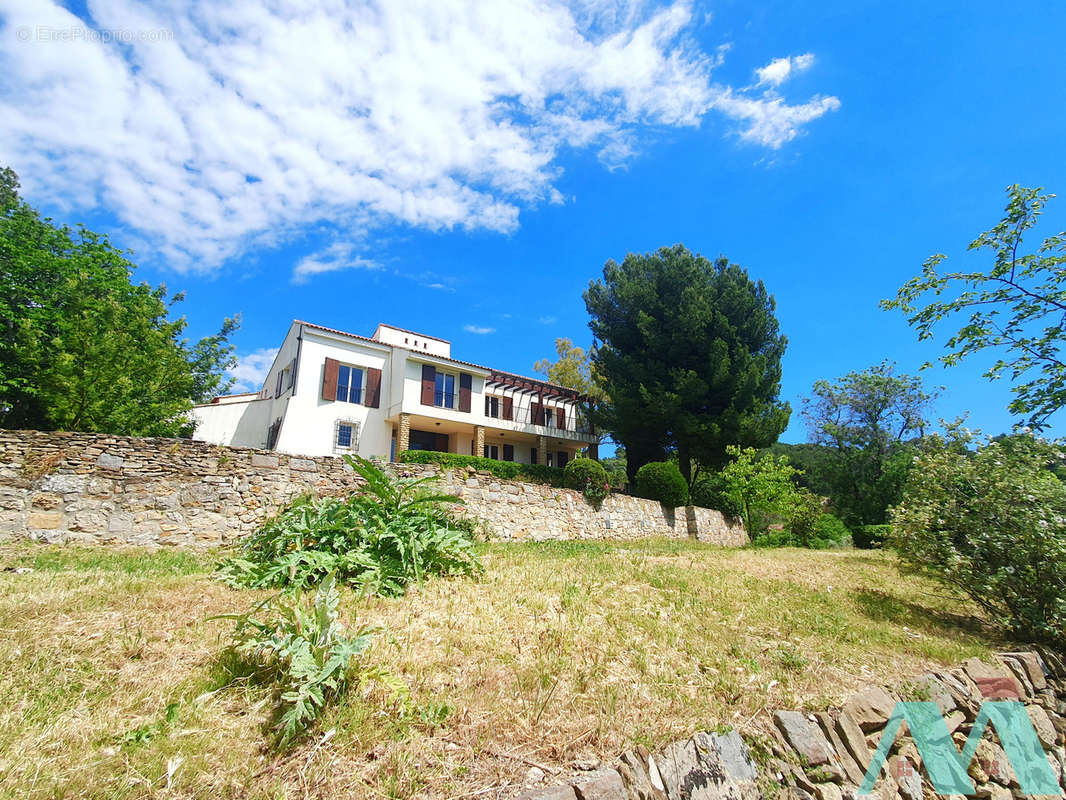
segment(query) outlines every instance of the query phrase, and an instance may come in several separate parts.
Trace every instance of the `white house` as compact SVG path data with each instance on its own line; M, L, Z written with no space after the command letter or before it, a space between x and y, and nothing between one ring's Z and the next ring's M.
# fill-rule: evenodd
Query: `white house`
M316 456L352 453L395 460L406 448L481 455L494 459L563 466L580 450L590 446L594 455L598 439L585 419L586 397L571 389L452 358L449 341L380 323L370 338L295 320L291 325L260 392L222 396L194 408L195 439L225 445L273 449L291 454Z

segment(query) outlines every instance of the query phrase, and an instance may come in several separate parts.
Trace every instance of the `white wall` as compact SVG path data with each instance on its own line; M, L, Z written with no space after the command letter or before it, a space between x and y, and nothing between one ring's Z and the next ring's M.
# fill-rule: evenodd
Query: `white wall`
M379 324L372 338L383 343L401 347L416 352L447 358L451 355L449 342L433 337L396 328L383 324Z
M391 362L389 350L386 346L334 335L311 328L304 328L295 395L289 402L276 449L286 453L317 456L338 455L348 451L334 449L335 426L339 420L359 424L358 453L365 457L376 456L386 458L390 455L391 427L385 422L391 401ZM332 358L346 365L382 369L381 395L378 409L360 404L321 399L325 359ZM365 398L367 376L364 370L362 394Z
M271 410L271 402L249 398L244 401L194 406L192 413L196 426L193 439L220 445L262 448L266 447L268 429L272 419L269 415Z

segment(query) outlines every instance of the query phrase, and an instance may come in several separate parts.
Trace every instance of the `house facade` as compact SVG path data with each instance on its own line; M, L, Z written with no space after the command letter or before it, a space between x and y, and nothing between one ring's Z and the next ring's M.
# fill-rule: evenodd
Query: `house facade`
M260 392L216 397L212 402L194 407L195 439L223 445L272 449L295 455L321 456L351 454L395 460L407 449L432 450L519 462L563 466L588 446L594 456L599 439L587 422L585 397L577 392L554 384L454 359L449 341L381 323L370 338L300 321L292 322Z

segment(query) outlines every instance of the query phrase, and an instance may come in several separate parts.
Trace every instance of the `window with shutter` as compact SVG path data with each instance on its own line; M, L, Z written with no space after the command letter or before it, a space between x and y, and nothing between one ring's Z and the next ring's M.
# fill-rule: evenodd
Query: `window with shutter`
M470 412L472 405L472 375L462 372L459 376L459 386L458 411L463 412Z
M557 427L560 429L566 429L566 416L565 409L560 407L556 409L556 417Z
M336 400L338 376L340 362L334 359L326 358L324 366L322 390L321 399L332 402Z
M373 368L366 369L366 390L364 396L364 404L368 407L376 408L380 407L380 396L382 373L381 369Z
M502 400L502 415L504 420L513 420L514 416L513 399L510 397L504 397Z
M435 368L431 365L426 364L422 366L421 405L435 406L436 372Z

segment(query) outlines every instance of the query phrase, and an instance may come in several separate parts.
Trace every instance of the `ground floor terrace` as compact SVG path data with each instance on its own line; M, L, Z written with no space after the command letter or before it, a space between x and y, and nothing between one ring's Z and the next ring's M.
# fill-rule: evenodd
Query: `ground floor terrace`
M582 452L597 457L597 445L592 436L565 429L557 429L547 425L535 426L501 420L499 427L488 425L470 424L401 412L389 421L392 426L391 460L397 460L402 452L409 450L424 450L480 456L497 460L562 467Z

